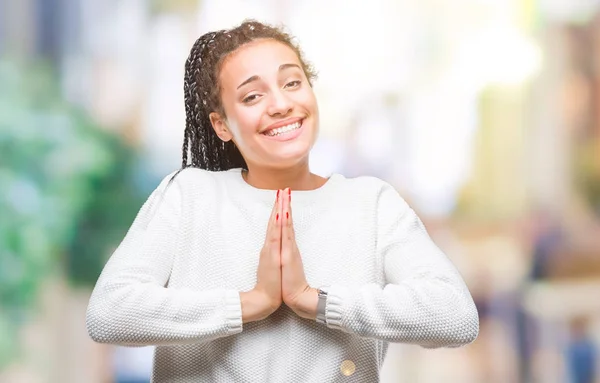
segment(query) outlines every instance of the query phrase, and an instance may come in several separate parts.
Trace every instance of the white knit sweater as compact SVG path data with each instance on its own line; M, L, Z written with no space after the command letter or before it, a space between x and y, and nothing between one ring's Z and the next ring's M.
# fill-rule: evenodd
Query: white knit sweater
M477 337L479 325L477 312L470 294L456 268L431 240L420 220L390 184L371 176L348 178L335 172L319 190L291 191L296 239L303 261L307 282L313 287L330 286L326 310L327 325L301 318L284 305L265 320L243 324L239 292L251 290L255 286L259 254L264 242L268 221L277 191L256 188L245 182L239 168L217 173L189 167L179 173L169 185L172 174L165 178L143 206L124 239L105 266L90 299L86 320L90 336L97 342L134 346L156 345L153 372L153 382L377 382L389 342L411 343L427 347L454 347L470 343Z

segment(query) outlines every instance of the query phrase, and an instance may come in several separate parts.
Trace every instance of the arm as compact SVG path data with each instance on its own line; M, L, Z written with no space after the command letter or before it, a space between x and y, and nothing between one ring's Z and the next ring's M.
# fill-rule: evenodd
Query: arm
M242 332L242 312L239 292L231 289L217 289L206 291L166 288L174 258L181 245L180 230L182 194L177 177L168 185L171 175L164 179L142 207L124 239L108 261L94 289L86 312L86 324L89 335L96 342L131 346L166 345L201 342Z
M478 315L472 298L458 271L441 250L433 243L421 221L391 185L385 184L380 193L378 203L378 252L382 257L386 283L384 289L374 283L360 287L333 285L329 288L326 310L327 326L358 335L390 341L416 344L429 348L461 346L474 341L479 331Z

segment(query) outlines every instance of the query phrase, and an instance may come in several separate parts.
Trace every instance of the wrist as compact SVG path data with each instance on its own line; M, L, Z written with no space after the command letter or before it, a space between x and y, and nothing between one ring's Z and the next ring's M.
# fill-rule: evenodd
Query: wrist
M271 308L265 305L265 300L263 296L257 290L251 290L246 292L240 292L240 298L242 310L242 322L245 323L261 320L269 316L272 312Z
M293 310L296 314L303 318L312 320L316 320L317 315L318 297L318 289L310 287L302 294L298 298L295 306Z

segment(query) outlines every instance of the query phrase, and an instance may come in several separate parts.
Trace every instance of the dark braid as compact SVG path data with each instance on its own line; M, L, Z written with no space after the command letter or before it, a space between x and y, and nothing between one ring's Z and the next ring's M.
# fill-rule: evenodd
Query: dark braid
M185 64L184 87L184 96L186 115L186 123L182 153L182 169L189 167L196 167L213 171L221 171L239 167L247 170L247 165L241 153L232 140L225 142L220 139L212 128L209 118L209 114L214 111L225 117L220 97L219 74L224 58L241 46L255 40L267 38L275 40L285 44L295 51L311 86L316 76L311 66L305 61L299 48L293 41L292 37L279 28L263 24L253 20L247 20L234 29L206 33L195 42Z

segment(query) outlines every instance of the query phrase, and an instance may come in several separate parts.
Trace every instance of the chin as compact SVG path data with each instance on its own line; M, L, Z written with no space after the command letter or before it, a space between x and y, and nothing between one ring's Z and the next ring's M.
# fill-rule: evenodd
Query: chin
M294 165L302 161L309 156L310 148L305 148L304 150L292 151L280 153L276 153L273 157L275 162L282 165L289 166Z

